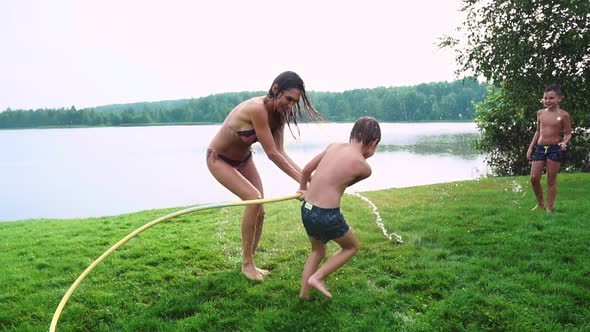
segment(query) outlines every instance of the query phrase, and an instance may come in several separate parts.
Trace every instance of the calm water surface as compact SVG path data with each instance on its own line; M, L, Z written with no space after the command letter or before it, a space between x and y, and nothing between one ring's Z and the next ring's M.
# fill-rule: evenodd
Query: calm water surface
M220 125L200 125L196 126L173 126L26 130L0 130L0 222L34 218L72 218L111 215L150 209L232 201L238 199L222 187L209 173L205 164L206 146ZM382 139L378 153L368 160L373 169L373 176L348 189L352 191L365 191L473 179L485 174L484 158L468 148L468 142L478 134L474 123L413 123L399 124L383 123L382 128ZM291 158L302 166L332 141L347 141L352 125L348 124L300 124L301 140L292 139L287 129L285 147ZM267 159L259 144L254 144L255 160L264 184L266 197L292 195L299 185L284 174Z

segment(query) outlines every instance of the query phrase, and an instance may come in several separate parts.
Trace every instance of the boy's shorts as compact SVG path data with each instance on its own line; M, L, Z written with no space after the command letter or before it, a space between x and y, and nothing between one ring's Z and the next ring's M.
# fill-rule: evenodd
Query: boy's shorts
M548 159L553 160L551 161L561 162L563 152L558 144L544 145L538 144L536 147L533 158L533 161L545 161Z
M349 231L349 227L341 213L339 208L335 208L327 209L314 206L309 203L304 201L301 207L301 211L302 221L307 233L307 235L325 244L329 241L342 237Z

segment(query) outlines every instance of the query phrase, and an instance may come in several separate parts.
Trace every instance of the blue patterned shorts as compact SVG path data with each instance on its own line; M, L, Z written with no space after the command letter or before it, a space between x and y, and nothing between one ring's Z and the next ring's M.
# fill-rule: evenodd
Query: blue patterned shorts
M314 206L309 203L304 201L301 207L301 211L302 221L307 233L307 235L325 244L329 241L342 237L349 231L349 227L346 222L339 208L335 208L327 209Z
M551 161L561 162L563 152L558 144L544 145L538 144L536 147L533 158L534 161L545 161L548 159L553 160Z

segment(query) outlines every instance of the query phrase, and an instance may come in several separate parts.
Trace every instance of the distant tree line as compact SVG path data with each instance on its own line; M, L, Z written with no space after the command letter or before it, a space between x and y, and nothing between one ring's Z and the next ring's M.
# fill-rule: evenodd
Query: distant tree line
M487 95L486 85L470 79L423 84L414 86L365 89L359 89L341 92L309 92L312 102L328 121L341 122L354 121L358 116L369 115L385 122L441 121L474 120L473 103L483 101ZM254 96L264 95L265 91L251 92L223 93L201 98L102 106L77 110L76 107L55 109L15 110L8 109L0 113L0 128L27 128L93 126L119 126L192 123L221 123L229 112L239 103Z

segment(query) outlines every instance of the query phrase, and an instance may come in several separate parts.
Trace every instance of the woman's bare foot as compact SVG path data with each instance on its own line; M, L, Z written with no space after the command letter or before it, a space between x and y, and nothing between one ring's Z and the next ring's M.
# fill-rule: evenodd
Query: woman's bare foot
M531 211L538 210L536 209L541 209L541 210L545 209L544 205L540 204L537 204L536 206L531 209Z
M308 284L313 287L317 289L330 299L332 299L332 295L331 294L327 289L323 281L317 279L312 276L308 279Z
M247 264L249 265L243 265L242 268L242 272L248 279L253 280L259 281L263 281L263 277L253 265Z
M256 267L257 272L261 275L264 276L266 276L270 274L270 271L265 269L263 269Z

